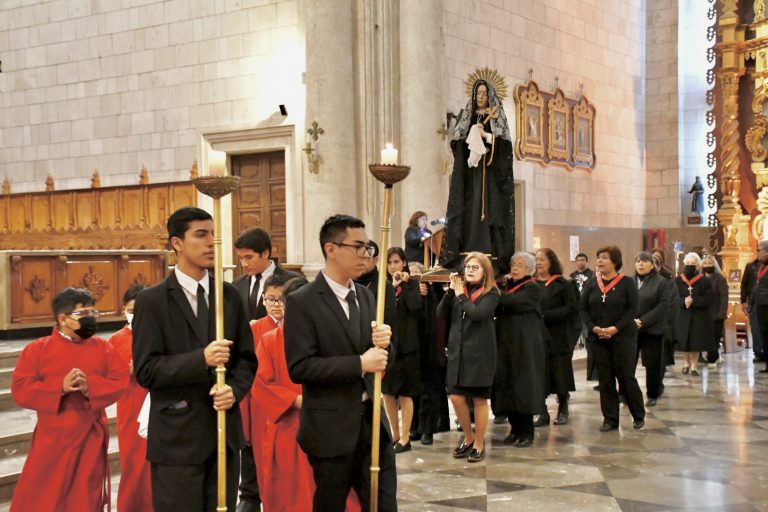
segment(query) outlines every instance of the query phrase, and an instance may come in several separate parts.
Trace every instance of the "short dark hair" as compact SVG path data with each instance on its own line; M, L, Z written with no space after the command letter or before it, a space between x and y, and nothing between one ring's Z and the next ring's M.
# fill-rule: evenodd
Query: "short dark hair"
M412 227L417 227L418 225L418 220L422 217L427 217L427 214L423 211L415 211L411 216L409 222L409 226Z
M622 255L621 250L617 246L613 245L602 247L596 251L596 257L603 253L607 253L615 268L617 272L622 268L623 264Z
M55 296L52 302L52 307L54 315L54 319L58 322L58 316L61 314L69 315L73 312L78 304L85 306L95 306L95 300L91 292L86 289L80 288L68 287L58 292Z
M172 213L167 222L168 238L169 245L173 236L183 240L185 235L189 228L189 222L198 221L212 220L212 216L207 212L197 207L187 206L179 209Z
M371 258L375 258L379 256L380 250L379 246L378 245L375 241L371 240L370 239L369 244L370 248L371 246L372 252Z
M123 305L125 306L129 302L136 299L140 292L147 288L142 284L134 284L126 290L123 296Z
M650 252L646 251L642 251L637 254L635 258L635 262L640 261L644 261L649 262L653 264L654 262L654 257Z
M289 295L302 287L307 284L308 284L308 280L300 276L289 279L283 288L283 295L284 299Z
M290 281L293 277L289 274L274 274L267 278L264 284L264 292L270 287L284 287L288 281Z
M582 252L583 253L578 253L575 258L575 260L576 260L581 257L582 257L587 261L589 261L588 255Z
M390 247L387 252L387 263L391 256L397 254L404 263L404 267L407 271L409 264L407 258L404 251L401 247ZM387 269L387 273L389 277L389 272Z
M541 248L536 252L541 252L545 255L548 260L550 265L549 272L550 275L562 275L563 271L562 265L556 253L552 249L548 248Z
M269 251L269 255L271 258L272 245L270 236L268 232L260 228L256 227L247 230L239 235L234 244L235 248L240 249L250 249L257 253L261 254L265 251Z
M352 228L366 228L362 220L348 215L337 214L326 219L320 231L319 238L321 248L324 258L327 257L324 244L329 243L340 242L342 237L346 234L347 229Z

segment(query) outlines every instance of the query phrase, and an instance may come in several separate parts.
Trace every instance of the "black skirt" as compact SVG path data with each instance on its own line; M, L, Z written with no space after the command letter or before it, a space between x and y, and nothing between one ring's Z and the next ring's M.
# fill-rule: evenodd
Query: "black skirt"
M382 380L382 390L383 394L391 396L417 396L421 395L420 361L419 352L415 352L396 357L395 361L391 369L387 371Z
M459 395L468 398L490 399L491 395L492 387L478 387L456 386L448 386L447 390L449 395Z

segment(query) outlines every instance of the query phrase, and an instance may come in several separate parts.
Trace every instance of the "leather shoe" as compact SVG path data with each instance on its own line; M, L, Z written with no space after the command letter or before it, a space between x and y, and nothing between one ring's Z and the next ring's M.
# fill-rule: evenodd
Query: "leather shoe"
M618 428L618 426L608 422L604 422L599 429L601 433L602 432L606 432L619 429Z
M245 499L241 499L236 508L236 512L259 512L261 509L260 503L255 501Z
M642 420L637 420L633 421L633 428L637 430L641 429L644 427L645 423L644 419L640 419Z
M421 433L415 431L411 431L409 434L409 436L410 440L417 441L421 439L422 435Z
M652 407L656 405L657 403L657 399L652 398L648 398L646 401L645 405L648 407Z
M395 443L394 448L394 452L397 454L402 453L408 451L410 451L412 448L410 441L410 440L404 445L400 443Z
M568 414L561 414L563 413L559 414L558 415L554 422L554 425L564 425L568 423L569 418Z
M512 445L516 448L524 448L532 446L533 440L529 438L518 438L516 442Z
M534 427L540 427L549 425L550 421L550 416L547 412L546 414L540 414L534 423Z
M467 461L471 463L479 462L484 459L485 454L485 450L479 451L473 448L469 454L468 458L467 456Z
M424 434L421 436L420 443L423 445L429 445L433 444L433 434Z
M503 424L507 423L507 417L499 415L500 416L494 416L493 420L493 424Z
M503 444L511 445L515 444L518 439L518 437L513 433L508 434L503 440Z
M472 446L474 441L469 443L465 443L463 439L460 444L453 452L453 458L463 458L467 457L470 452L473 448Z

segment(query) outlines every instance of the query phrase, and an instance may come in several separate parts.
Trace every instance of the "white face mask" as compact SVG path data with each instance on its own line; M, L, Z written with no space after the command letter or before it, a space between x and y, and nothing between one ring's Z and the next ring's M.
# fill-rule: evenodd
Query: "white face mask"
M129 327L132 328L132 322L134 315L133 313L125 313L125 314L127 321Z

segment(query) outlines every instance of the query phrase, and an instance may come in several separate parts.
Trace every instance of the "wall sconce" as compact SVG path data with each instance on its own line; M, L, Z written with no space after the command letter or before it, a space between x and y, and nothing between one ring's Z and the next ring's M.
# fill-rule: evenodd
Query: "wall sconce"
M307 156L308 170L314 174L319 174L319 166L320 158L317 152L317 144L313 147L311 142L307 140L306 145L303 149ZM317 143L320 135L324 134L324 129L320 127L317 121L315 120L307 131L313 141Z

